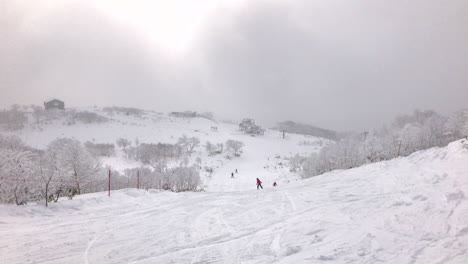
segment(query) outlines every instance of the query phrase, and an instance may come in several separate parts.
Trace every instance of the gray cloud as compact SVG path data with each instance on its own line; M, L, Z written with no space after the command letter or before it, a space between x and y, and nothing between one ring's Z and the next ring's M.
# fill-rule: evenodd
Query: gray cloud
M311 1L277 2L269 5L264 2L248 8L227 19L220 19L224 24L218 25L208 33L206 58L216 86L221 88L220 94L230 93L236 103L244 101L244 105L238 110L244 114L253 113L258 117L271 122L280 119L298 119L302 121L338 129L362 129L387 121L398 113L411 111L416 108L430 108L447 112L467 105L464 98L468 98L468 49L464 48L468 45L468 19L465 15L468 11L468 6L465 1L453 1L443 4L438 1L414 1L407 3L392 1Z
M131 27L109 18L85 4L68 4L57 8L31 23L31 15L7 3L0 25L0 56L5 59L0 61L0 76L1 106L16 103L39 103L47 97L60 97L74 105L127 105L163 111L182 109L212 110L222 116L237 118L252 116L269 125L279 120L290 119L335 129L364 129L377 126L398 114L418 108L449 112L467 106L468 90L468 16L468 4L462 0L456 0L445 3L438 1L309 1L252 1L236 10L220 8L203 30L184 57L172 58Z
M114 104L150 108L168 108L180 92L184 93L189 82L187 74L181 73L187 78L180 78L177 73L182 68L174 64L155 47L150 45L147 39L137 34L135 30L105 16L96 10L80 3L76 3L55 9L43 18L39 19L32 24L23 17L17 16L4 28L8 33L9 45L2 45L2 57L7 58L0 66L2 70L8 73L0 78L2 93L2 104L6 105L14 102L39 104L48 97L59 97L73 105L84 106L93 104L108 105Z

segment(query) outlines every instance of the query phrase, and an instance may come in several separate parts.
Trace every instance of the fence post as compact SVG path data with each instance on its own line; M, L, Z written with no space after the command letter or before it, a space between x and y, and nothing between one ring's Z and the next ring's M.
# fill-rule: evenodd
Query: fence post
M400 152L402 141L401 139L400 141L398 150L398 154L397 157L401 156L400 155Z
M108 195L110 198L111 184L111 171L109 168L108 175Z
M137 189L139 189L140 185L140 180L139 173L139 169L137 172Z

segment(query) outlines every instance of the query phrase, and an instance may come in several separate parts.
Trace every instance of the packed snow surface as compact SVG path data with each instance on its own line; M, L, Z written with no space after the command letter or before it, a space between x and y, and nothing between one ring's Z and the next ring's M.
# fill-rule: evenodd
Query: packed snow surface
M235 180L245 185L243 189L230 191L231 179L213 179L213 184L225 192L176 193L128 189L112 192L110 198L104 193L82 195L73 200L63 200L46 208L41 205L16 206L0 205L0 263L258 263L468 263L468 141L457 141L445 147L418 152L408 157L369 165L344 171L336 171L306 180L282 184L275 188L266 183L263 190L256 190L254 184L255 175L240 171ZM220 173L212 177L226 177Z

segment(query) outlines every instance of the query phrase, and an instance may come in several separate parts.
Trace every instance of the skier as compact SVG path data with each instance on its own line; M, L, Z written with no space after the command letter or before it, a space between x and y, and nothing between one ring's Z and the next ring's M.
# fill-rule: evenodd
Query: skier
M273 187L276 187L277 185L277 183L275 181L273 184Z
M258 190L260 186L263 190L263 188L261 184L262 183L259 179L259 178L256 179L257 183L257 188Z
M236 168L235 171L236 175L238 172L238 170Z
M232 171L231 175L231 178L234 178L234 173Z

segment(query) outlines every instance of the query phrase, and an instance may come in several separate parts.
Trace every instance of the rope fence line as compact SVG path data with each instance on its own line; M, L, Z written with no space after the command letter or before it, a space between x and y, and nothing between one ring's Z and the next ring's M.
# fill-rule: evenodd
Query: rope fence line
M46 182L50 183L67 184L75 184L79 183L79 184L84 186L90 184L106 184L107 186L108 196L110 196L112 188L111 174L112 176L111 170L108 170L107 176L106 178L108 179L98 180L86 181L85 179L84 181L78 180L52 180L48 181L43 179L13 178L1 178L0 176L0 183L11 181L9 182L22 182L24 183L29 182L33 182L37 183L46 184ZM140 179L139 170L137 173L137 181L136 188L140 190ZM127 189L129 185L130 187L130 183L127 179Z
M83 181L77 180L79 181L63 180L51 180L50 183L74 183L72 184L79 182L80 184L85 183L103 183L108 181L107 178L106 180L92 181ZM26 182L38 182L45 183L45 181L43 180L32 179L18 178L0 178L0 181L7 181Z
M131 182L128 176L126 180L120 179L112 181L112 172L109 168L106 179L98 180L65 180L61 179L59 180L55 179L47 180L39 178L0 177L0 188L7 182L30 183L37 183L41 185L45 185L46 193L50 183L62 185L60 186L52 186L52 188L56 187L63 188L63 187L70 188L75 188L68 185L76 185L78 189L90 188L91 192L84 191L80 194L105 191L107 190L109 198L111 195L111 191L124 188L134 188L139 189L143 187L146 190L150 188L154 188L164 190L196 190L197 185L193 185L190 181L180 184L173 181L164 183L159 180L159 182L153 180L147 181L142 181L139 170L137 170L135 177Z

